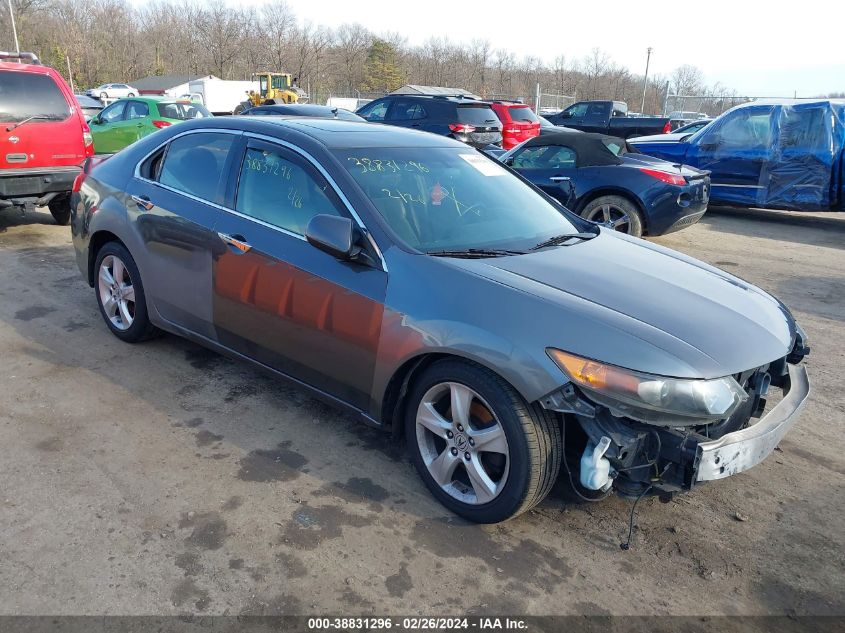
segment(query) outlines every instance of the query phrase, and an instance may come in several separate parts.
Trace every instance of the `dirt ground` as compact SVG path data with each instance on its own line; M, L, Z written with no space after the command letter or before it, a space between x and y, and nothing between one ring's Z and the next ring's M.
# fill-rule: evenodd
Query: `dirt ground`
M125 345L109 334L97 310L94 295L75 268L68 228L55 226L48 214L0 216L0 614L515 614L845 614L845 390L845 214L795 214L725 210L708 214L699 225L656 241L713 263L772 292L790 306L809 335L813 352L807 361L814 390L801 420L767 461L748 472L662 504L652 498L639 504L633 550L618 547L626 532L630 502L619 498L583 505L567 505L558 489L538 509L503 525L479 527L452 517L427 494L400 445L287 386L176 337L166 336L138 346Z

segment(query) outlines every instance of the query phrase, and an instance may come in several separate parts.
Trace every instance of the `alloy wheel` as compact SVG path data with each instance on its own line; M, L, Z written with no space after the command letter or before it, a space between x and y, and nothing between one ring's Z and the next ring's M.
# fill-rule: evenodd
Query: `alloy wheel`
M427 391L420 402L416 416L417 441L423 461L435 482L449 495L459 501L472 505L479 505L491 502L500 494L506 483L509 470L509 450L504 428L489 405L471 388L457 382L442 382Z
M135 317L135 291L131 277L127 268L121 259L113 255L109 255L102 260L98 276L98 295L105 314L114 328L121 331L127 330L131 327Z
M605 203L591 211L587 219L609 228L626 233L630 233L631 225L631 221L627 212L623 209L613 204Z

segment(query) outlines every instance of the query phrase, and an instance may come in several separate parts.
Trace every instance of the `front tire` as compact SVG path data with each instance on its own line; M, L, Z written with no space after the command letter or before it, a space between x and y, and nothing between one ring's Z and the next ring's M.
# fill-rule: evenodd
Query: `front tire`
M69 195L55 198L47 205L56 223L61 226L65 226L69 224L71 215L70 196Z
M136 96L133 92L129 92L127 95L127 97L131 98Z
M102 317L113 334L124 342L133 343L140 342L154 335L158 331L149 320L143 285L140 273L134 260L128 250L119 242L109 242L102 247L97 256L95 266L95 292Z
M101 101L102 101L108 98L108 94L105 92L101 92L99 97Z
M546 497L558 475L562 453L560 431L557 419L540 407L527 404L516 390L496 374L474 363L450 359L434 363L414 382L409 400L405 423L406 436L413 461L423 481L434 496L451 511L473 522L496 523L512 518L532 508Z
M610 196L601 196L589 202L581 212L582 217L617 231L623 232L636 237L641 237L643 233L643 221L640 213L633 201L621 196L608 195Z

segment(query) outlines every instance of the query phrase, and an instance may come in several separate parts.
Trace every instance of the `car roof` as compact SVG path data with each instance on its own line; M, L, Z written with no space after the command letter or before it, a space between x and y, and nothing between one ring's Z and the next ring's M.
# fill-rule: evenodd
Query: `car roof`
M399 148L404 147L423 148L448 147L468 149L467 145L448 137L396 126L382 125L328 118L272 116L268 117L238 116L240 117L220 117L197 119L180 124L180 130L210 128L234 129L277 137L281 140L296 141L297 136L310 139L329 149L370 147L371 148Z
M432 101L432 100L460 104L474 104L491 105L491 102L480 99L476 99L458 95L437 95L415 94L388 94L381 98L402 99L422 99Z
M253 109L257 109L282 112L297 115L306 116L310 113L317 115L328 114L332 114L337 108L316 104L265 104Z
M23 72L44 74L48 75L59 74L51 67L38 64L11 62L6 62L0 61L0 70L7 70Z

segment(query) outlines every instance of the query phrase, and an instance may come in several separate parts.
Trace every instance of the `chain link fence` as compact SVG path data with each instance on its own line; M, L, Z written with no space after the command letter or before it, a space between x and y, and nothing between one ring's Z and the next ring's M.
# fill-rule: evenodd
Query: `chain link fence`
M536 110L539 114L548 113L552 113L560 111L571 105L577 101L576 95L569 95L557 94L538 92L536 99Z

